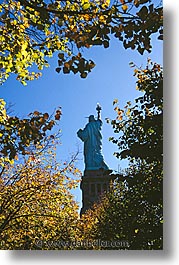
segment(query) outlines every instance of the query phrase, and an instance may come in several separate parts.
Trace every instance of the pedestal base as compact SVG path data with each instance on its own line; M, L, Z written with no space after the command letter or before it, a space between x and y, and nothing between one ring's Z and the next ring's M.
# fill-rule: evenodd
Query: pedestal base
M105 170L101 169L99 170L88 170L84 172L84 176L82 176L82 180L80 186L80 187L82 191L82 208L80 214L81 216L87 210L92 207L94 203L99 201L102 194L110 189L110 183L113 182L116 177L116 175L112 174L112 170Z

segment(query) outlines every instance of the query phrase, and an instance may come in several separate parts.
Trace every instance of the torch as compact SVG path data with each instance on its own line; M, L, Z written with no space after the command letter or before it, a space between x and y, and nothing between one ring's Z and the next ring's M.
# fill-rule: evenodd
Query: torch
M102 109L99 103L97 103L97 107L96 108L98 116L97 115L98 121L101 117L100 116L100 113Z

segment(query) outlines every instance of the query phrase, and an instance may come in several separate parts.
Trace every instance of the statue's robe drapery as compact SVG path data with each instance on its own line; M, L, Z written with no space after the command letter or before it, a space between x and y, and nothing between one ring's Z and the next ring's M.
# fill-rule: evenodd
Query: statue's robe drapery
M102 168L103 169L107 170L109 169L107 165L105 164L104 159L101 152L102 146L102 138L101 131L102 121L98 119L99 120L90 121L83 130L79 130L77 134L80 139L84 142L84 150L85 166L85 170L97 170Z

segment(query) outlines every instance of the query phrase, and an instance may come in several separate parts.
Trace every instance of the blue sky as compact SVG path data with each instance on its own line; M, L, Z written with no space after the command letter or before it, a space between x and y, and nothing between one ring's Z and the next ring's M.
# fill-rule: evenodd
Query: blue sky
M76 134L79 128L83 128L87 122L86 116L92 114L96 115L96 104L99 102L102 107L102 114L103 126L102 130L103 138L103 154L106 162L112 170L116 170L120 167L124 167L125 163L115 158L113 154L116 149L115 145L108 141L108 138L113 135L113 131L110 125L106 123L105 118L115 118L115 114L112 103L115 98L118 98L120 107L123 107L128 100L132 101L141 94L135 88L135 83L136 79L133 75L133 68L130 68L129 63L132 61L139 66L145 66L148 57L154 61L162 64L162 42L157 40L153 37L153 50L150 54L146 52L144 55L140 55L137 51L125 50L120 42L115 39L111 39L110 47L107 49L100 47L95 47L85 50L84 55L85 59L91 59L96 63L96 67L91 72L86 79L82 79L78 75L70 74L66 75L56 73L55 69L58 65L56 56L50 59L50 67L43 70L43 74L40 79L29 82L27 86L22 85L12 76L8 79L4 85L0 87L0 97L5 99L6 103L13 103L14 114L23 117L35 110L51 113L60 105L63 113L59 127L62 131L61 144L58 149L58 157L59 161L68 159L71 153L75 153L77 146L82 150L84 146ZM84 171L83 155L81 154L77 165L80 170ZM81 201L81 193L78 189L75 193L77 201Z

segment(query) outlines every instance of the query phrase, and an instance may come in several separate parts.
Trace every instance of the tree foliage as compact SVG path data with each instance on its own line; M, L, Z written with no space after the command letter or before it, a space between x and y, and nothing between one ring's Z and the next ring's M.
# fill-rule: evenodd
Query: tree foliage
M31 65L36 65L38 70L42 70L44 66L48 66L47 57L51 57L55 51L59 51L59 56L57 72L63 71L66 74L71 72L78 73L84 79L95 65L94 61L85 59L82 55L84 48L89 48L93 46L102 46L108 49L112 35L123 43L125 49L129 48L137 50L141 55L145 51L151 52L151 35L158 32L158 38L162 40L162 6L149 0L117 0L113 1L107 0L74 0L64 1L54 0L50 1L42 0L35 0L31 1L25 0L14 1L10 0L4 0L0 5L0 74L1 82L5 81L11 73L15 73L18 80L25 85L27 80L32 80L39 77L41 73L35 70L30 70Z
M7 115L6 108L6 104L4 100L0 99L0 157L0 166L4 167L4 163L8 162L13 163L14 158L16 158L20 154L24 155L28 153L30 146L42 143L48 136L48 132L53 128L56 123L60 118L61 114L61 109L57 109L54 115L54 117L50 117L48 113L42 113L35 111L29 114L28 117L29 118L21 119L15 116L11 116ZM53 138L53 134L51 137Z
M120 158L139 159L146 161L148 164L153 162L161 164L163 157L163 73L162 68L159 64L153 63L148 58L148 63L145 69L136 68L134 71L134 74L137 78L136 89L140 91L144 94L135 100L136 105L132 106L131 102L127 102L126 106L122 110L116 101L112 102L116 105L114 110L117 112L117 116L115 120L110 121L115 133L119 136L118 138L112 137L110 139L113 143L117 145L120 152L116 152L115 155ZM131 63L132 67L136 66L132 63Z
M53 138L51 147L45 149L39 145L35 154L26 156L24 160L15 165L6 165L5 170L1 173L0 184L0 232L1 238L0 249L69 249L69 247L62 244L63 242L72 241L78 216L78 205L75 201L73 196L71 190L77 187L81 173L75 166L76 155L72 157L71 161L60 164L56 161L56 153L55 149L56 145Z

